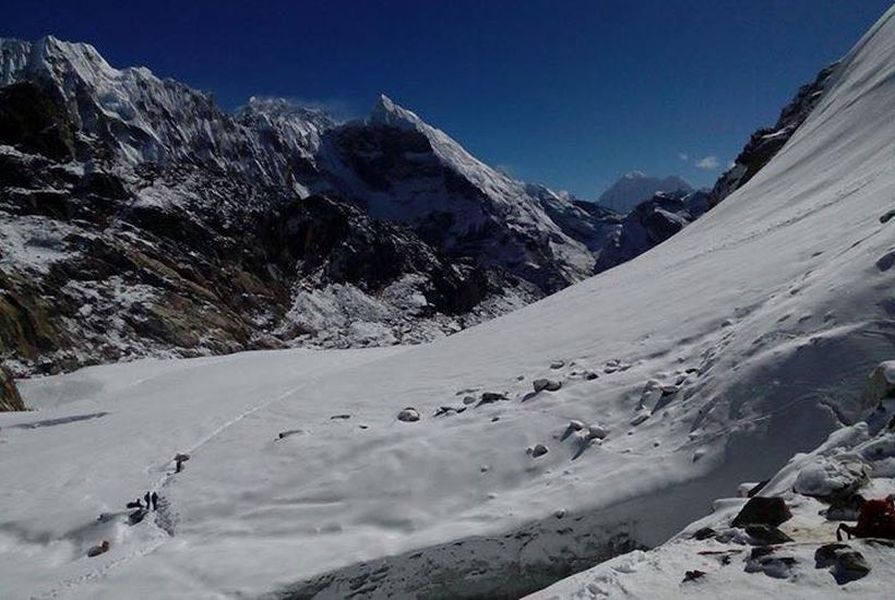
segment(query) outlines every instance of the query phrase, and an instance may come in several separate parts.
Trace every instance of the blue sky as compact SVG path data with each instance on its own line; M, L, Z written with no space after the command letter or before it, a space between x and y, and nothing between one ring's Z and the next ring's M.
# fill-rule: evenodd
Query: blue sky
M175 78L212 93L225 108L234 108L253 95L274 95L324 103L352 116L364 116L381 91L449 133L477 156L520 177L593 198L622 173L635 169L658 175L678 173L697 185L710 185L756 127L773 122L784 103L823 66L844 54L890 5L889 0L551 0L479 0L407 1L337 0L265 2L190 1L135 3L89 1L5 0L1 35L32 39L51 33L63 39L92 42L113 66L146 65L159 75Z

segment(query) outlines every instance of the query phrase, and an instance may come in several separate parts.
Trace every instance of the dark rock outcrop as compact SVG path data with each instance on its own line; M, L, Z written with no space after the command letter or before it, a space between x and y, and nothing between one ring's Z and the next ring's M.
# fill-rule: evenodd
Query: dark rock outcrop
M792 517L792 513L782 497L761 497L757 496L749 499L745 505L730 524L734 527L745 527L749 525L763 525L775 528Z
M863 555L846 544L838 543L831 543L818 548L815 553L815 568L828 568L836 581L840 585L865 577L872 570Z
M26 409L12 377L7 370L0 367L0 412L5 411L21 411Z
M782 110L776 124L772 127L761 128L754 132L745 146L735 160L733 166L724 173L715 184L711 192L711 206L716 205L746 183L766 165L786 144L798 128L802 125L821 98L839 63L834 63L821 70L814 81L801 87L794 98Z

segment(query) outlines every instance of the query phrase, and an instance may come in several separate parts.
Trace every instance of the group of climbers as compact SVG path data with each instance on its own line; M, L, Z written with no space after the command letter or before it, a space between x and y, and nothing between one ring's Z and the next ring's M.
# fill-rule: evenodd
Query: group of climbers
M136 509L128 514L128 524L135 525L143 521L143 520L150 510L154 511L158 510L160 500L160 496L154 491L147 491L142 498L139 498L126 504L126 510ZM101 543L91 547L87 553L87 557L96 557L108 551L110 547L110 542L104 539ZM183 463L190 459L189 454L177 453L173 460L175 464L175 473L180 473L183 469ZM114 513L104 513L99 516L99 521L105 521L114 517Z

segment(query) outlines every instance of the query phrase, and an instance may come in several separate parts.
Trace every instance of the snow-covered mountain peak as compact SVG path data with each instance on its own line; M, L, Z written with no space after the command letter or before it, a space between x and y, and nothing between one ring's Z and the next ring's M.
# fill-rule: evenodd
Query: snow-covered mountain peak
M403 128L422 130L426 125L424 121L417 115L413 112L398 105L390 98L386 94L381 94L378 99L371 112L369 122L372 124Z

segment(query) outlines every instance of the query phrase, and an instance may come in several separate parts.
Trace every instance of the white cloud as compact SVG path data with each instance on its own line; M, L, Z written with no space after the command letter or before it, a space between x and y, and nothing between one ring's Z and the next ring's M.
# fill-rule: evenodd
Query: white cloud
M690 157L688 156L690 155L684 152L679 152L678 155L679 159L685 162L688 162Z
M719 166L719 162L717 156L710 155L696 161L695 166L700 169L707 170L716 170Z

